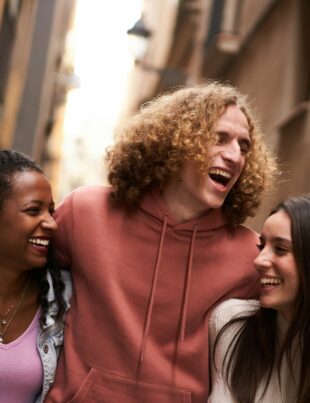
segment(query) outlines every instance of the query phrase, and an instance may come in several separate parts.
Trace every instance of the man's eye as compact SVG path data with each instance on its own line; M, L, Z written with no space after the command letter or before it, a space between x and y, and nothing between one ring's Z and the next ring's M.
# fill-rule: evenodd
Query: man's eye
M241 153L242 155L246 155L248 152L249 151L247 147L241 147L243 146L240 147Z
M262 251L264 247L265 246L261 243L260 243L256 245L259 251Z
M250 148L249 144L244 142L245 143L240 143L240 147L241 153L243 155L249 154L248 153L250 149Z
M223 133L217 133L216 136L216 144L219 145L225 144L226 138L227 136Z

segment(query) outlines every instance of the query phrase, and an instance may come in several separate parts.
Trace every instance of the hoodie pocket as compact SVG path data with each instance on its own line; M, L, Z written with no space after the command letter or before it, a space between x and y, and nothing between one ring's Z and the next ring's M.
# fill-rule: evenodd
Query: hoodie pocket
M191 392L188 390L170 387L161 385L135 381L126 378L104 371L92 368L85 379L77 393L68 403L156 403L191 403Z

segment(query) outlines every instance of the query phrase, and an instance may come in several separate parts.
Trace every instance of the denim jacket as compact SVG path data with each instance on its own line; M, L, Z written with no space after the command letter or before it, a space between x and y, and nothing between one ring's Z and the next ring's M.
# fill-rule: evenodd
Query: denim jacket
M46 319L46 324L41 329L37 338L37 348L42 362L43 372L44 375L42 389L40 395L36 398L35 403L42 403L50 387L52 386L56 369L57 361L61 347L63 343L63 336L64 324L54 319L58 311L58 307L55 301L54 289L50 272L47 272L47 280L50 286L47 297L47 299L50 304L48 311L45 317ZM70 307L69 301L72 294L72 284L70 272L62 271L61 273L61 277L65 285L65 288L63 294L66 305L66 312Z

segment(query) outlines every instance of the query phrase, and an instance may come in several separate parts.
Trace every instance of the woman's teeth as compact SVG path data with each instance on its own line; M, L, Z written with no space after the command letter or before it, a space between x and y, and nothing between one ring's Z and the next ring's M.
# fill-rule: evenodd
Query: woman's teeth
M36 245L43 246L47 246L49 245L49 241L50 240L46 239L30 238L29 241L29 243Z
M262 278L260 281L262 285L277 285L281 283L283 281L279 278Z

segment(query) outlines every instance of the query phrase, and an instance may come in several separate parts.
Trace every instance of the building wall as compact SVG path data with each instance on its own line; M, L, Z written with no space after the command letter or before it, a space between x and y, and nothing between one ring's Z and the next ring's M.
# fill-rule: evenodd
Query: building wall
M301 22L298 14L298 1L282 0L272 8L264 20L243 46L241 50L221 74L223 78L227 79L248 93L256 102L259 110L263 112L262 117L265 129L269 130L289 113L292 108L305 99L306 94L299 91L299 81L306 78L299 75L302 61L300 55L299 43L301 39L299 29Z
M1 71L1 103L0 126L0 147L4 147L8 148L12 147L18 114L21 107L21 99L25 86L31 46L37 8L37 0L25 0L19 2L17 10L13 13L11 9L11 2L7 1L3 2L2 6L0 34L1 38L1 52L0 59L5 60L6 64L5 71Z
M70 76L70 66L64 64L66 34L70 26L75 9L76 0L27 0L13 1L7 0L1 3L8 8L14 4L19 4L19 11L13 26L13 33L10 37L6 37L4 30L1 30L1 22L4 17L3 9L0 10L0 45L0 60L7 54L8 69L6 73L0 73L2 96L0 100L0 147L13 148L31 155L44 166L52 163L47 145L55 120L58 115L57 110L65 101L65 96L69 86Z
M40 0L38 4L36 15L36 23L34 27L27 71L24 90L21 96L21 106L16 117L16 124L12 146L13 148L24 152L28 154L33 154L36 137L36 130L41 108L41 103L45 101L42 98L42 90L46 79L51 80L45 75L46 65L46 61L48 57L49 45L53 24L55 8L55 0Z

